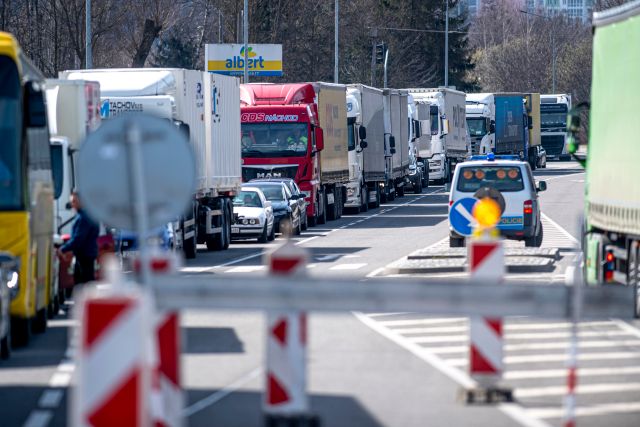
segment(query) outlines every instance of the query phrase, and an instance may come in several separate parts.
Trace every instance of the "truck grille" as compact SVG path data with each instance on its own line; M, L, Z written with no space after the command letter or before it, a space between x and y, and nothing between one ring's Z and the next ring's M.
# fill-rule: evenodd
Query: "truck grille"
M290 178L295 179L298 167L297 165L290 165L284 166L280 165L268 166L245 166L242 167L242 176L244 183L252 179L261 178Z
M563 154L564 145L565 139L563 135L544 135L544 133L541 137L541 141L542 145L546 152L550 156L558 156Z

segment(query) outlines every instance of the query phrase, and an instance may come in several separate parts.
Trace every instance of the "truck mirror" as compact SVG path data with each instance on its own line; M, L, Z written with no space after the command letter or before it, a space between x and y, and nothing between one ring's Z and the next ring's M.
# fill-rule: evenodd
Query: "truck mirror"
M54 199L59 199L62 193L63 187L63 180L64 176L63 165L63 146L51 143L50 146L50 150L52 171L52 175L54 187Z
M392 155L396 153L396 149L395 148L392 148L391 147L390 152Z
M320 127L316 127L314 128L315 136L315 145L314 152L318 152L324 150L323 131Z
M449 132L449 120L447 119L442 119L442 134L443 136L448 134Z
M489 126L489 133L491 134L495 133L496 129L495 128L495 121L493 120L491 120Z
M415 139L420 138L422 135L422 129L421 122L419 121L414 121L414 133Z
M32 81L28 81L25 85L25 95L27 115L26 116L26 126L39 128L46 127L47 123L46 118L46 108L42 89L39 83Z
M392 134L389 138L389 145L392 150L392 153L396 152L395 151L395 138Z
M359 138L361 141L366 139L367 134L366 131L366 127L364 126L360 126L359 129Z
M360 148L363 149L367 148L368 144L366 140L361 140L360 143Z

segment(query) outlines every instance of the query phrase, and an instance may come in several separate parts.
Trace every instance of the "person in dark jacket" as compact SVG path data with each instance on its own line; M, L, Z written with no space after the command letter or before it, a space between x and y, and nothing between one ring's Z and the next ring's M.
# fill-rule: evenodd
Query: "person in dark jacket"
M72 207L78 212L73 226L70 240L59 248L60 255L67 258L72 252L75 257L74 278L75 285L95 280L94 264L98 254L98 249L97 240L99 233L99 226L91 220L81 206L77 192L73 190L70 199Z

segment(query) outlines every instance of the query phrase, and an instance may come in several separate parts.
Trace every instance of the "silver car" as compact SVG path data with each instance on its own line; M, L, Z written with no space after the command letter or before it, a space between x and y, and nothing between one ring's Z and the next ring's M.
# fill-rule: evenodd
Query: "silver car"
M250 186L245 184L236 196L233 201L235 222L231 230L231 235L232 239L244 239L257 238L259 243L264 243L274 240L275 236L275 226L273 210L271 203L259 188Z

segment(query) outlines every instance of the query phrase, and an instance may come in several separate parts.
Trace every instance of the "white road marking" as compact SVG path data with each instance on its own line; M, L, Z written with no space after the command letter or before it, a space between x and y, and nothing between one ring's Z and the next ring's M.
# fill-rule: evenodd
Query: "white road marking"
M44 391L37 405L41 408L50 409L54 409L58 407L65 392L61 389L49 389Z
M385 267L379 267L366 275L365 278L369 278L377 276L377 275L385 270Z
M505 380L539 379L540 378L559 378L566 379L567 375L567 369L551 369L547 370L536 370L514 371L506 371L503 376ZM634 366L628 367L620 366L622 367L606 368L578 368L578 378L587 377L603 376L614 375L629 375L640 374L640 366Z
M560 233L561 233L575 245L580 247L580 242L564 228L554 221L547 215L545 213L541 212L541 217L550 223L555 227L557 228Z
M569 173L565 175L563 175L547 178L540 179L536 179L536 181L542 180L546 182L555 180L560 179L578 176L579 175L585 174L585 172L579 172L575 173Z
M265 270L267 266L263 265L260 265L256 266L238 266L225 271L225 273L248 273Z
M555 323L539 322L534 323L508 324L504 326L504 329L508 331L525 330L542 330L547 331L551 329L567 329L572 327L572 324L569 322L559 322ZM578 327L585 328L600 326L611 326L611 321L592 321L590 322L580 322Z
M465 321L468 319L465 317L452 317L450 318L443 318L421 319L412 319L402 320L388 321L380 322L382 326L388 327L401 326L424 325L431 325L438 324L451 323Z
M503 348L507 351L545 350L566 350L570 347L568 342L555 342L551 343L539 343L517 344L507 345ZM579 348L587 349L588 348L602 348L624 346L640 346L640 340L623 340L619 341L613 340L600 340L598 341L583 341L579 342Z
M631 413L640 412L640 402L620 402L616 403L597 404L586 407L576 407L576 416L580 417L599 416L613 414ZM549 408L532 408L527 410L528 413L538 418L544 419L555 418L563 418L565 414L565 411L561 409Z
M414 334L444 334L463 333L463 334L468 332L468 326L450 326L448 327L441 327L419 328L412 328L392 329L397 333L405 335Z
M636 382L634 383L617 383L595 384L578 384L576 390L576 395L611 393L630 391L640 391L640 383ZM524 388L520 387L515 390L515 396L518 398L527 398L551 396L564 396L567 392L567 385L562 385L560 386L538 387Z
M56 388L65 388L69 386L71 380L72 374L68 372L55 372L52 376L49 381L49 387Z
M628 323L619 319L612 319L611 321L615 324L621 329L629 334L633 335L639 338L640 338L640 330L636 328Z
M522 356L508 356L503 359L506 364L521 364L534 363L557 362L565 362L567 359L567 355L563 353L561 354L542 354ZM578 359L580 361L609 360L621 360L636 359L640 360L640 352L603 352L599 353L595 353L579 354ZM465 357L460 359L448 359L447 363L454 367L467 367L468 361Z
M368 313L367 316L372 317L380 317L397 315L411 314L408 312L385 312L383 313Z
M48 410L36 410L31 412L24 424L23 427L44 427L48 425L53 416L53 412Z
M203 399L191 405L183 410L182 414L185 418L189 417L214 404L256 378L262 374L263 370L261 367L257 367L237 380Z
M330 270L338 270L342 271L343 270L356 270L361 268L367 265L367 263L351 263L349 264L340 264L330 267Z
M564 332L552 332L546 333L543 331L536 333L515 333L511 334L507 333L506 338L514 340L551 339L560 339L569 338L571 334L570 331ZM579 331L578 334L579 338L600 337L608 337L625 336L630 335L625 331L609 330L607 331Z

